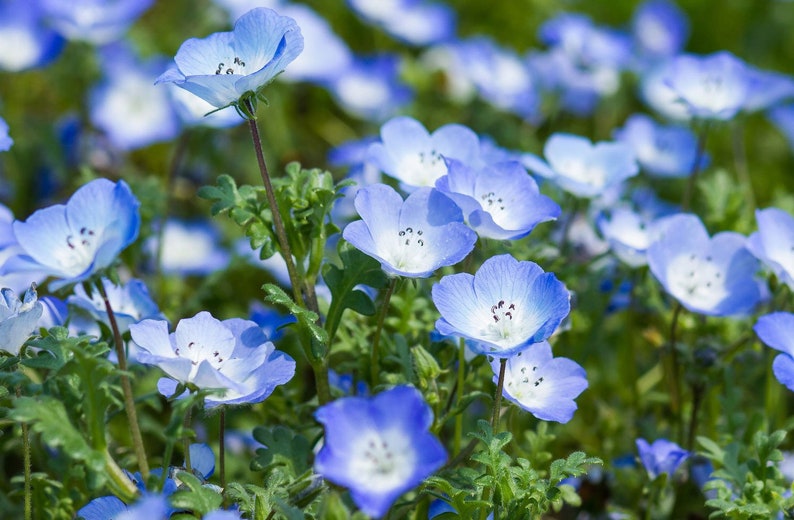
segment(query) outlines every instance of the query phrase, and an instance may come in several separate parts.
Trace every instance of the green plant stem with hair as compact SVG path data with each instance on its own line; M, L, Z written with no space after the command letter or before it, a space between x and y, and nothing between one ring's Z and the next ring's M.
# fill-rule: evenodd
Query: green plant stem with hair
M456 401L459 406L462 400L465 381L465 340L461 337L459 341L458 354L457 387L457 394ZM461 411L455 418L455 424L453 446L453 453L458 454L460 451L462 442L463 420L463 415Z
M245 109L242 113L247 117L260 172L272 216L274 230L283 257L285 261L292 289L293 296L297 304L319 314L319 308L314 287L308 288L308 284L304 284L299 275L295 265L288 239L285 226L281 216L265 159L255 113L257 109L249 97L244 101ZM309 345L305 345L304 349L314 372L317 395L320 405L331 401L327 362L325 358L318 359ZM302 288L306 290L308 298L304 300Z
M225 410L222 406L219 415L219 462L220 484L221 488L226 489L225 458Z
M494 397L494 403L492 416L492 420L491 422L494 434L498 433L499 429L499 421L501 413L501 404L504 385L507 358L500 358L500 367L497 384Z
M189 429L191 418L192 407L187 409L183 423L185 434L183 437L184 463L185 468L188 473L192 473L192 464L190 454L190 439L187 434L187 430Z
M394 292L398 279L396 277L391 279L385 290L381 305L380 311L377 317L376 328L373 340L371 355L370 373L372 389L374 390L379 383L380 367L380 340L386 317L388 313L391 297Z
M682 442L683 433L681 413L681 400L680 375L678 353L676 345L677 339L677 328L680 315L683 309L682 305L677 302L673 310L670 329L669 340L663 351L665 372L668 383L668 387L670 394L670 402L676 428L679 434L678 442Z
M126 353L116 318L101 279L99 279L96 285L104 303L109 319L113 336L115 349L118 360L118 366L121 372L120 378L123 392L125 409L129 424L134 449L138 462L138 467L145 482L148 478L149 472L148 462L137 416L131 382L127 373Z

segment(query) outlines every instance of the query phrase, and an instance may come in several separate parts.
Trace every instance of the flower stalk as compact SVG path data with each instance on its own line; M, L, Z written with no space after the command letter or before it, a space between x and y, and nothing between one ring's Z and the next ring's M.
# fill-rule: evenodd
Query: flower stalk
M391 280L385 291L380 311L378 314L376 328L373 340L371 356L371 384L373 389L379 384L380 366L379 362L380 354L380 340L386 316L388 312L390 301L398 280L395 276Z

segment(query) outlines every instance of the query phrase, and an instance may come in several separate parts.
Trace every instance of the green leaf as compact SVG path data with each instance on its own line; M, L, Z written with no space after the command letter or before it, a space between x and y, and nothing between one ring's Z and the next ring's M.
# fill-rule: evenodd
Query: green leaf
M292 314L297 318L300 327L309 332L312 339L318 343L318 348L319 352L315 352L315 355L324 356L324 350L328 344L328 333L321 327L317 323L319 316L315 313L298 305L288 296L286 292L276 285L272 284L266 284L262 287L267 296L265 300L271 303L283 306Z
M291 469L293 478L305 472L310 467L311 453L310 445L307 439L301 435L295 433L287 427L277 426L271 428L263 427L256 427L253 431L253 437L267 448L257 448L257 455L251 464L251 470L266 470L276 465L286 466Z
M212 489L204 486L200 479L184 471L180 471L175 475L176 480L182 484L179 489L170 496L169 500L172 506L176 508L190 511L195 514L204 515L219 508L222 502L222 496Z

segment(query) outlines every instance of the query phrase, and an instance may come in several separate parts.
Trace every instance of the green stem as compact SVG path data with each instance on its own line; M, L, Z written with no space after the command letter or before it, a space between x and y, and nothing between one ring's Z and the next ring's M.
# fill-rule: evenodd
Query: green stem
M744 185L747 204L743 207L747 207L750 211L754 211L756 207L756 200L751 178L748 167L745 138L744 137L744 118L738 118L733 122L732 134L734 161L739 181Z
M255 117L251 117L248 121L254 147L262 180L265 187L268 203L271 211L275 233L283 256L285 261L295 301L302 306L306 306L301 291L302 285L297 272L285 228L277 202L265 159L257 123ZM255 109L251 100L246 100L245 104L250 114L255 116Z
M671 319L670 334L669 342L665 348L668 383L670 393L671 405L676 427L679 433L679 443L681 435L683 437L681 413L680 368L679 370L678 352L676 346L677 338L676 336L679 317L683 308L680 303L676 303Z
M145 450L136 411L131 384L127 371L126 353L116 318L104 287L102 279L98 279L96 286L103 300L113 333L114 345L118 360L118 365L121 372L120 378L124 397L124 405L129 424L134 449L138 462L139 469L144 481L148 480L149 472L148 461Z
M22 421L21 426L22 431L23 451L24 479L24 520L32 520L32 501L31 470L31 457L30 434L28 424ZM18 385L16 389L16 396L21 397L21 389Z
M506 368L507 358L500 358L500 368L497 385L494 397L494 404L492 418L492 423L493 433L496 434L499 428L499 420L501 412L501 404Z
M709 129L709 124L704 122L700 132L699 131L695 158L686 185L684 194L681 205L682 211L686 212L690 210L692 200L696 184L696 179L699 172L705 150L705 147Z
M184 465L187 472L192 474L192 466L190 454L190 438L187 434L187 431L189 428L191 420L191 415L192 407L187 409L184 419L184 424L183 422L184 430L183 442L184 458Z
M109 485L114 494L115 494L126 503L132 503L140 492L135 485L118 465L107 450L104 451L105 471L110 480Z
M690 414L689 429L688 431L686 448L689 452L693 450L697 430L699 410L704 396L705 388L703 384L692 384L692 390L693 400Z
M380 372L379 359L380 355L379 350L380 339L386 316L388 312L390 300L396 286L398 278L394 277L390 282L386 289L382 300L380 312L378 314L376 328L372 346L371 359L371 383L373 392L379 382L379 376Z
M459 341L458 356L457 389L457 403L459 406L462 400L464 383L465 383L465 341L462 337ZM463 415L462 411L455 417L455 424L453 448L453 453L458 454L460 451L462 441L463 419Z

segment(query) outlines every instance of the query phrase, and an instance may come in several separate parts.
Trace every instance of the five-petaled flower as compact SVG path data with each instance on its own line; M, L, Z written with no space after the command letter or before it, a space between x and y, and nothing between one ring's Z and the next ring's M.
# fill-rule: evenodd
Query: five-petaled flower
M294 60L303 50L303 38L299 28L292 18L280 15L268 8L255 8L242 16L236 21L233 31L215 33L203 39L193 38L186 40L179 49L174 59L177 67L168 70L157 79L156 83L173 83L191 92L219 109L236 104L245 95L256 93L268 84Z
M664 473L672 476L681 464L692 455L690 452L682 448L674 442L664 439L658 439L650 444L644 438L637 438L636 444L642 464L645 468L651 480Z
M325 435L323 447L315 458L314 470L333 483L349 488L354 502L365 513L374 517L382 517L398 497L414 487L440 467L447 459L446 453L440 442L429 430L433 422L433 413L417 389L407 386L398 386L370 398L348 397L339 399L318 409L315 414L316 419L325 426Z

